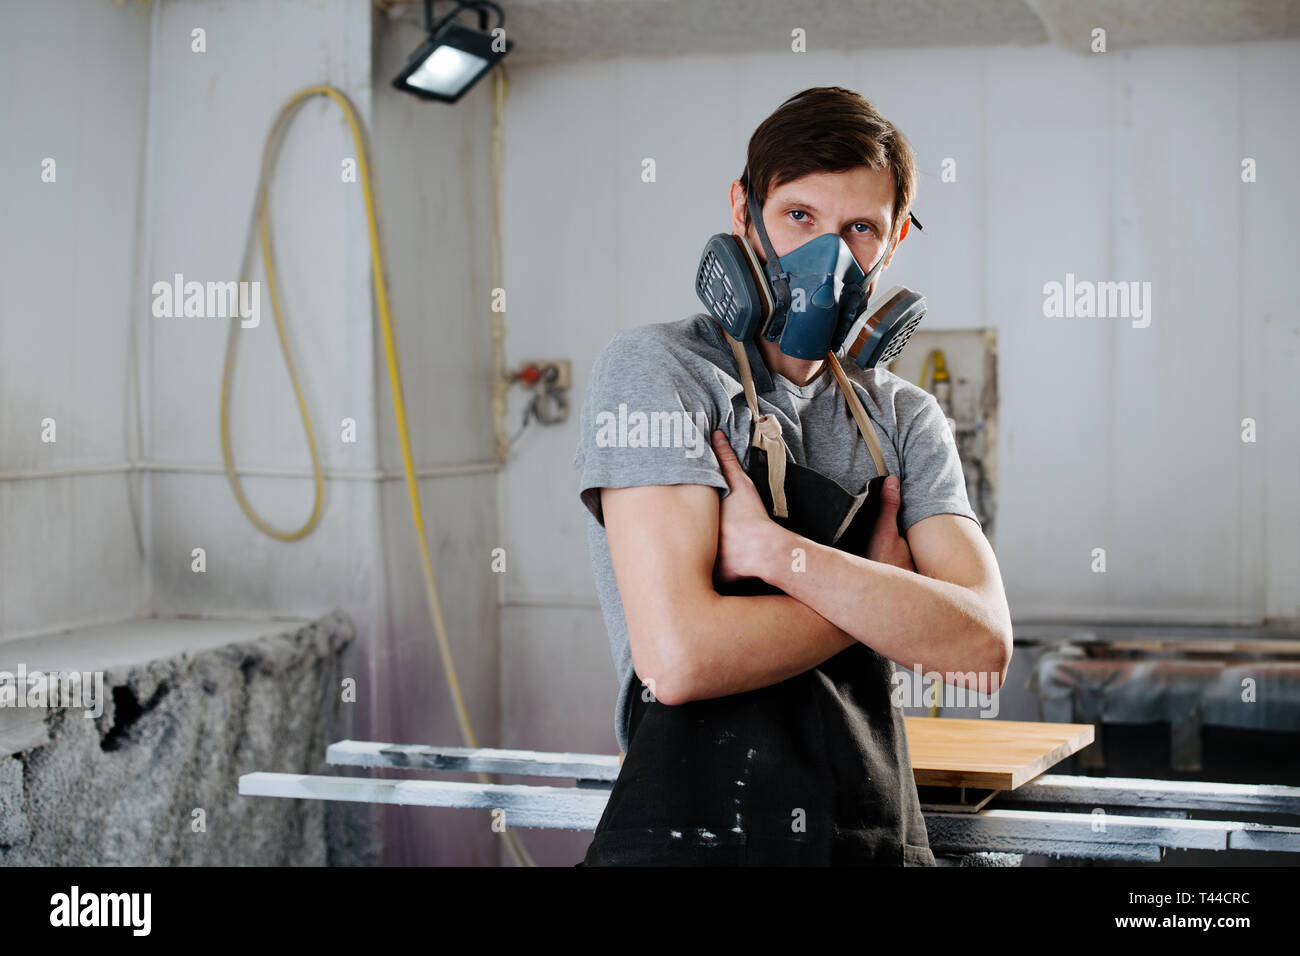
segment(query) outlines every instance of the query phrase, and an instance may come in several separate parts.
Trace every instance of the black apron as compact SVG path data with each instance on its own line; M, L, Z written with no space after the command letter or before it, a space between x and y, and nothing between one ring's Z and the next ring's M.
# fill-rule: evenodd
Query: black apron
M628 750L581 866L719 865L848 865L935 866L914 782L902 711L891 705L893 664L860 641L803 674L754 691L671 706L658 703L639 679L630 701ZM760 416L745 347L729 336L754 422L754 436L743 464L774 520L806 538L865 557L887 472L878 439L854 391L832 354L827 359L871 452L878 474L855 496L833 479L786 459L778 422L772 415ZM783 593L757 578L717 587L722 594Z

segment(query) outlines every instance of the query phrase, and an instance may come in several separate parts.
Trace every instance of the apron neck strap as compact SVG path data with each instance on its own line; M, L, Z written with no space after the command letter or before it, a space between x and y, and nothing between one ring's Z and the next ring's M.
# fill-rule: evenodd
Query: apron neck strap
M755 421L760 417L758 409L756 391L753 380L751 368L744 345L733 337L727 330L722 329L735 358L739 369L742 383L747 404Z
M767 459L769 484L773 505L773 517L788 518L788 507L785 493L786 449L779 420L771 414L760 415L749 361L744 345L719 324L735 356L753 423L753 432L751 443L764 451Z
M838 385L845 397L851 411L869 449L878 474L883 476L889 474L887 469L879 439L856 393L844 372L834 352L827 352L827 358Z

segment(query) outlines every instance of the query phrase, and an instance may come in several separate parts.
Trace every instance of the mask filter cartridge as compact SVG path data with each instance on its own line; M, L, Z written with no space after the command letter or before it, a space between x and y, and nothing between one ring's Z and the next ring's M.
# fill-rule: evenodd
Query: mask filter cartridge
M858 318L851 327L837 356L842 362L852 361L864 369L887 365L894 360L903 349L926 312L926 300L924 296L902 286L895 286L886 292L878 305Z

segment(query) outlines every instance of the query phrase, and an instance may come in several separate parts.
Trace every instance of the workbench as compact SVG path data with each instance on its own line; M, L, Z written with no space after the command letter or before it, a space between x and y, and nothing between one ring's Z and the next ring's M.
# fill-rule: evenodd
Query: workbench
M1093 727L1083 724L908 717L906 721L911 758L931 848L936 855L1003 853L1133 861L1158 861L1168 849L1281 851L1300 853L1300 787L1053 775L1045 771L1093 741ZM495 784L421 779L408 780L266 772L246 773L239 778L240 795L365 802L502 811L506 827L595 830L619 770L618 755L429 746L344 740L327 746L326 760L330 765L424 772L476 772L572 781L572 785ZM1232 821L1190 816L1233 814Z

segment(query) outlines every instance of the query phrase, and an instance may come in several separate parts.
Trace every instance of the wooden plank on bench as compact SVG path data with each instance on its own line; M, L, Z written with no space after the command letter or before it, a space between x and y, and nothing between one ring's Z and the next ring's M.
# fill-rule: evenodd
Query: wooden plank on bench
M947 718L905 717L908 741L915 781L918 786L968 787L977 789L1011 791L1038 776L1060 761L1089 745L1094 739L1094 727L1090 724L1015 721L979 718Z

